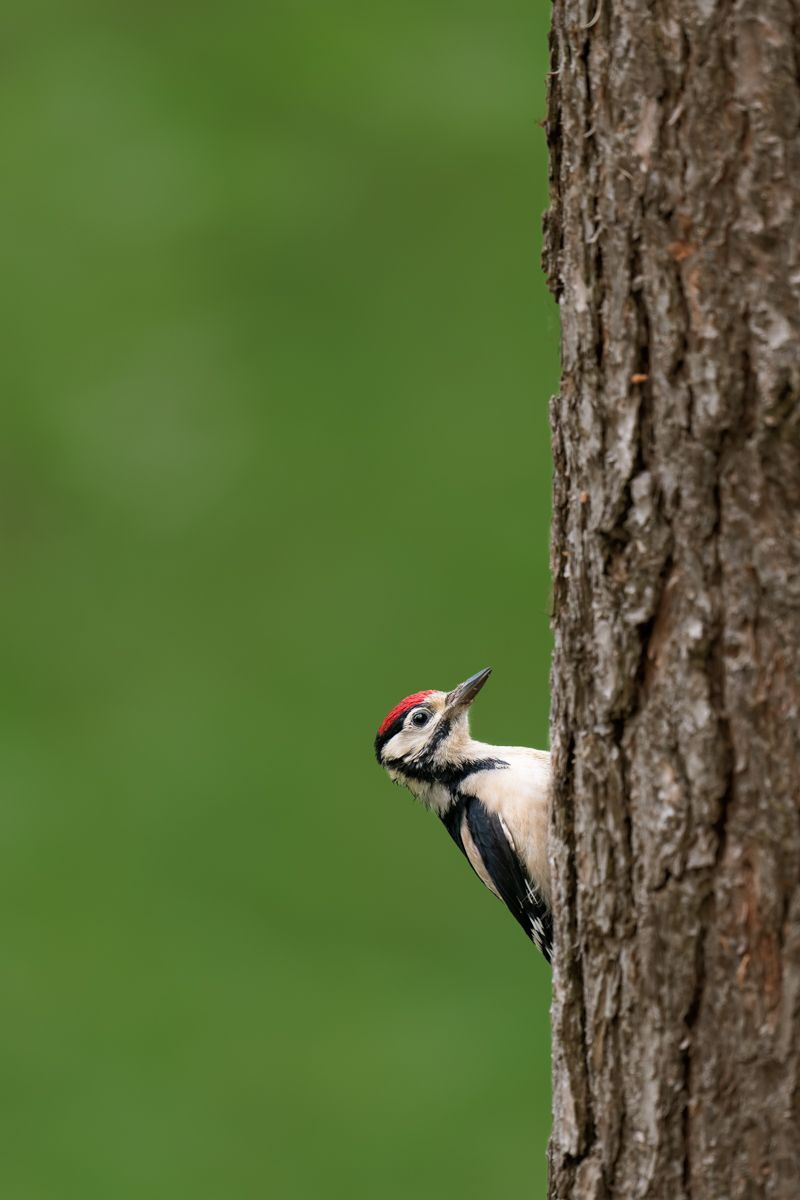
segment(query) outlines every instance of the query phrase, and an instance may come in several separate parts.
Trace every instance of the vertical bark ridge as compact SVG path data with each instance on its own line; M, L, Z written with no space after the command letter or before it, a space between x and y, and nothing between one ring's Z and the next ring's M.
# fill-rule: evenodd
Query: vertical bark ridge
M555 1125L550 1154L552 1200L796 1198L800 1172L800 356L800 0L662 0L555 0L548 116L551 201L545 224L545 266L562 314L562 383L551 409L554 456L553 534L554 638L552 735L555 786L552 830L558 951L553 1012Z

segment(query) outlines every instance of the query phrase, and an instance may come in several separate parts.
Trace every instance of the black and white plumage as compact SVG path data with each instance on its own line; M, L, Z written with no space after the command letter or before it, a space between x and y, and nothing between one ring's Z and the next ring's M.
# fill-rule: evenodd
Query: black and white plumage
M478 742L470 736L468 718L469 707L491 671L486 668L450 692L426 691L409 695L386 715L375 741L376 757L394 781L402 784L439 816L452 838L485 886L502 901L549 962L553 946L550 876L547 852L550 770L548 753L522 747L500 747Z

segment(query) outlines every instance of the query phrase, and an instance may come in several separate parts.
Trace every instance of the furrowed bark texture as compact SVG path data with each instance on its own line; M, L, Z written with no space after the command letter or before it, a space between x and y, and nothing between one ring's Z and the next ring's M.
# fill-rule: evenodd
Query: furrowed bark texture
M554 1130L551 1146L551 1200L727 1200L800 1197L800 192L800 0L555 0L548 123L553 197L546 224L546 266L562 315L563 390L553 403L554 485L553 847L557 948L554 1009Z

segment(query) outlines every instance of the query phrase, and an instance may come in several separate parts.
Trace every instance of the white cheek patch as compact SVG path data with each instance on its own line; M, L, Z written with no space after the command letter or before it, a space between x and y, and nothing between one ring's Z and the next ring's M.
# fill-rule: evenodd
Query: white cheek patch
M438 722L432 721L420 728L412 726L405 727L398 731L383 748L382 757L387 767L392 759L393 760L421 755L430 741Z
M401 730L384 746L381 752L382 758L388 763L389 760L401 757L404 753L403 742L405 730Z
M390 741L383 747L382 756L387 765L390 761L415 756L423 750L427 739L427 730L418 730L411 728L404 728L394 735Z

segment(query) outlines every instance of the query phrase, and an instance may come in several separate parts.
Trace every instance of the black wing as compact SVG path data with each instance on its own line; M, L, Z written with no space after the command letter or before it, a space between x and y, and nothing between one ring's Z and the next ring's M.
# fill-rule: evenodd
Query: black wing
M498 815L489 811L477 797L460 797L442 819L450 834L478 876L502 900L528 936L541 951L547 961L551 961L553 939L552 916L544 899L528 877L512 843L511 836ZM479 861L473 861L476 851Z

